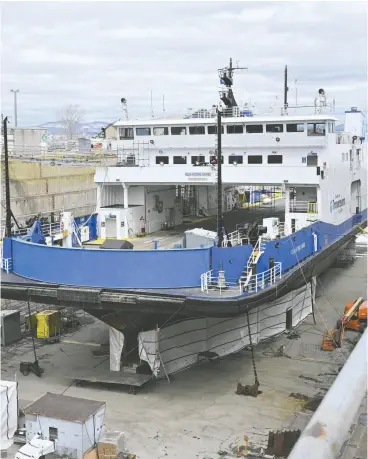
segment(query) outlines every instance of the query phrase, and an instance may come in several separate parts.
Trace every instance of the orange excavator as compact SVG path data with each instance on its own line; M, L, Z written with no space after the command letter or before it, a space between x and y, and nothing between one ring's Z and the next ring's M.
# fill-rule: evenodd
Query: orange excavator
M364 301L362 297L361 297L356 300L351 301L346 304L344 311L344 315L337 321L336 328L324 330L323 338L321 346L322 350L331 351L342 346L344 335L344 331L347 329L363 332L367 326L368 301Z

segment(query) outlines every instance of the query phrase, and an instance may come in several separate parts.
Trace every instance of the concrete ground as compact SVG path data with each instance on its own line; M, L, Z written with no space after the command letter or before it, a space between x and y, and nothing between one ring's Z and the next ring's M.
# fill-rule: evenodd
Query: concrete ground
M31 375L24 377L19 372L19 362L33 360L30 338L2 350L2 380L19 380L19 394L21 407L49 392L99 400L107 402L106 425L108 429L124 431L126 435L128 448L140 459L179 458L217 459L234 457L233 450L238 445L244 444L244 435L248 436L252 448L266 445L268 432L283 429L303 429L310 418L312 412L303 410L301 401L289 396L292 392L309 396L326 393L334 379L339 366L347 357L359 335L351 331L347 331L343 349L330 352L320 351L322 335L325 326L332 328L348 301L361 296L366 297L367 287L367 250L360 247L355 263L347 267L332 268L319 279L315 314L316 326L311 315L296 329L301 338L292 340L283 335L258 345L255 350L257 370L262 392L257 398L235 395L237 383L252 384L254 379L250 352L246 350L215 362L199 365L175 375L171 382L163 380L150 383L134 396L128 394L125 388L108 388L95 385L78 387L65 377L71 373L71 368L104 365L108 364L106 358L94 357L92 351L108 340L107 326L88 316L80 319L86 323L79 331L63 338L61 343L48 345L38 345L38 357L45 372L41 378ZM366 405L362 404L359 420L346 445L345 459L366 457ZM280 346L284 346L284 356L276 356Z

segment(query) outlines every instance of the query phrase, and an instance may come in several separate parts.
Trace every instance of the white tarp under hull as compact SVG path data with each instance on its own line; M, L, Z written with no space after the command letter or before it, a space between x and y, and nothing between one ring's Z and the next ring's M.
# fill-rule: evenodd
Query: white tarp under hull
M0 383L0 390L1 398L0 396L1 426L0 446L2 450L6 450L13 444L14 434L17 429L18 423L18 389L17 382L7 381L2 380Z
M158 330L152 330L140 333L138 339L140 358L147 361L152 371L155 376L164 376L163 365L167 374L171 374L186 368L198 362L198 353L206 351L214 352L220 356L224 356L238 351L250 344L248 329L247 318L245 314L239 317L223 319L207 318L195 318L181 321ZM253 309L249 312L250 326L253 344L279 334L286 330L287 325L294 327L309 315L312 311L312 289L315 300L315 279L313 279L313 290L310 283L302 288L290 292L286 295L276 300Z

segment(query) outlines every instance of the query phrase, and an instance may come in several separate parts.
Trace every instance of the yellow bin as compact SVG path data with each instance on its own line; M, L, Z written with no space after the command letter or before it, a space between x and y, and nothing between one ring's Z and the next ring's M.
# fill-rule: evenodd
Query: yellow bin
M52 337L60 333L61 318L60 311L54 310L46 310L41 312L37 313L37 338L47 338Z

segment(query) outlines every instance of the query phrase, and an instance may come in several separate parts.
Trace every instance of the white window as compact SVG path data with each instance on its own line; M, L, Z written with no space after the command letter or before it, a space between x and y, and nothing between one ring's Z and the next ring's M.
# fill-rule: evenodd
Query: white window
M134 133L133 128L119 128L119 138L120 140L129 139L134 139Z
M139 128L136 128L136 135L139 136L150 136L151 134L151 128L147 127L143 127Z
M205 126L190 126L189 129L190 135L204 135L205 133Z
M171 135L186 135L186 127L178 126L174 126L176 127L171 127Z
M227 125L227 133L230 134L242 134L243 132L243 125L241 124L237 124L233 125Z
M263 125L257 125L251 124L253 125L247 125L246 128L246 132L249 133L263 133Z
M326 132L326 127L325 123L308 123L307 126L307 135L310 136L325 136Z
M286 131L291 133L292 132L304 132L304 123L291 123L286 125Z
M153 135L158 136L167 135L169 134L169 130L168 127L154 127L153 130Z
M283 132L283 124L266 124L266 132L277 133L279 133Z

